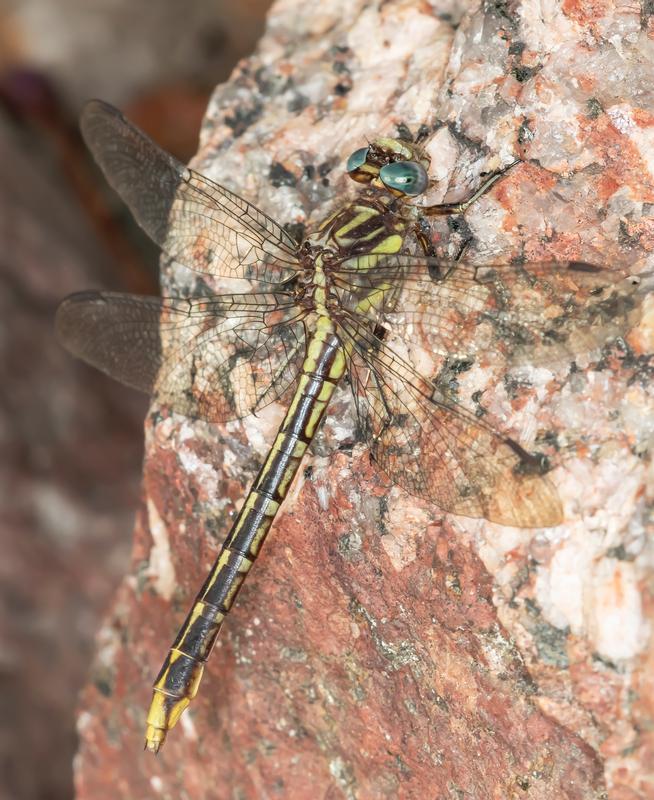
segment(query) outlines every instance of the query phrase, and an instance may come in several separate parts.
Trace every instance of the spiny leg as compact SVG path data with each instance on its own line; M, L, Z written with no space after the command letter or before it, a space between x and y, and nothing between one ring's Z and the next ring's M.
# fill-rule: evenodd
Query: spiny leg
M505 167L490 174L481 186L466 200L455 203L438 204L421 208L421 214L414 227L414 233L425 255L429 257L437 257L429 235L429 226L425 218L427 216L444 216L456 214L462 214L481 197L489 191L495 183L517 164L523 163L519 160L515 160ZM455 261L460 261L469 246L469 241L465 241L454 258Z
M462 214L483 195L488 192L495 183L517 164L522 163L520 160L516 160L505 167L490 174L481 186L466 200L455 203L448 203L438 204L421 208L422 215L430 216L438 216L454 214Z

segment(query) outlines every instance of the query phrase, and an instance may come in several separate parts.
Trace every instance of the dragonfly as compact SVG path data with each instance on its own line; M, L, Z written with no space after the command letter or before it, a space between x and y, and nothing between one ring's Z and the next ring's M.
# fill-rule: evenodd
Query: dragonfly
M247 281L251 291L198 296L154 297L106 292L81 292L67 297L58 308L56 326L60 340L74 354L127 385L150 393L159 405L192 418L219 423L256 414L273 402L288 408L266 458L156 678L147 719L145 747L156 754L197 692L206 662L225 619L260 550L340 381L350 384L358 427L379 470L394 484L446 512L522 528L558 526L563 520L562 503L540 457L466 408L424 366L466 351L481 363L489 350L500 350L509 367L575 360L577 354L620 336L637 321L644 280L581 261L481 265L436 257L428 233L428 217L464 212L516 163L490 174L466 201L425 205L431 161L420 143L379 137L350 155L345 172L359 184L359 193L331 214L300 243L280 225L242 197L173 159L108 103L93 100L84 110L80 124L87 144L111 185L130 208L137 222L170 259L212 279Z

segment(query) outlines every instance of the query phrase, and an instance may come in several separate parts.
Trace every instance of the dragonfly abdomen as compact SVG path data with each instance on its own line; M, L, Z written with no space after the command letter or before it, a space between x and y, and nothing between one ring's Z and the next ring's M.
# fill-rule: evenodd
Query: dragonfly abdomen
M344 350L329 316L317 316L315 332L308 345L296 391L266 460L259 473L187 618L169 652L154 685L154 693L147 720L146 747L155 752L160 748L169 729L175 725L183 711L197 693L206 660L210 654L224 620L232 606L247 574L255 560L321 420L338 382L345 372L346 364Z

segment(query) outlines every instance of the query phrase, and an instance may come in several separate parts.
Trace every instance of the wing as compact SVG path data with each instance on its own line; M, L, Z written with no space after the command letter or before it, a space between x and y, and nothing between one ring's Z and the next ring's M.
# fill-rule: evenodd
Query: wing
M357 270L351 261L334 273L334 280L345 294L343 301L349 309L362 311L361 298L376 288L382 287L373 306L363 309L363 313L401 338L443 356L472 355L491 349L500 351L510 365L537 364L550 365L565 361L570 362L580 355L600 347L609 340L627 333L640 320L642 299L653 287L652 273L632 276L623 271L605 269L583 262L551 262L478 266L465 262L452 262L408 256L391 256L372 270Z
M66 297L57 310L56 329L61 343L76 356L125 384L154 395L159 403L187 416L218 422L239 418L255 413L276 400L283 399L292 388L304 357L304 322L290 296L279 294L237 294L195 299L160 298L104 292L83 292Z
M245 278L265 283L278 283L289 277L299 268L297 243L272 219L237 195L186 167L156 145L116 109L95 99L86 105L81 118L81 129L86 142L110 184L129 207L137 222L168 256L198 272L226 278Z
M412 367L352 316L345 316L340 323L341 336L349 353L348 368L360 423L374 459L390 480L413 494L433 502L445 511L520 527L554 526L562 521L561 505L555 487L541 474L540 461L508 437L499 435L471 414L436 393L434 385L419 376Z

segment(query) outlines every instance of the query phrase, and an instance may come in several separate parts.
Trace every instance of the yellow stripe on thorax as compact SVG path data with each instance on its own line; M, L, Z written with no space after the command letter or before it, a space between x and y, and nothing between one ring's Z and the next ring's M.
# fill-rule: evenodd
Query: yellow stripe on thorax
M353 210L357 212L356 215L351 218L350 221L334 232L335 239L345 238L348 233L353 230L362 225L375 216L379 216L379 212L375 209L367 206L354 206Z

